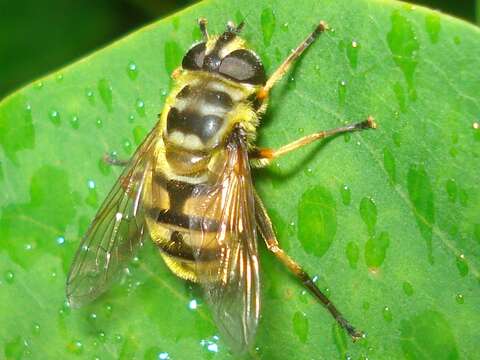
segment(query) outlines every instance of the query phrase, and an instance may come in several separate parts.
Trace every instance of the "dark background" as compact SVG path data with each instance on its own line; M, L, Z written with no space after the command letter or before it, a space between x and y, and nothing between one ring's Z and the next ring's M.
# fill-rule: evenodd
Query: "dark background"
M192 0L0 0L0 99L16 89L55 69L71 62L154 20L165 16L198 1ZM475 0L415 0L411 2L428 6L475 23Z

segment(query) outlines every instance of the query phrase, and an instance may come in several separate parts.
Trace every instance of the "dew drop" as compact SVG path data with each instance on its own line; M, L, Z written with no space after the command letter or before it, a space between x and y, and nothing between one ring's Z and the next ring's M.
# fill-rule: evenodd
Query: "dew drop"
M309 322L307 317L305 313L298 311L296 311L292 319L293 327L294 331L301 343L306 343L307 339L308 339L309 327Z
M469 267L467 262L466 261L464 254L460 254L457 258L456 261L456 265L458 270L461 277L465 277L469 272Z
M88 101L90 105L94 105L95 103L95 99L93 90L89 88L88 87L85 91L85 96L86 96Z
M313 174L313 169L309 167L308 168L304 170L304 173L308 176L312 176Z
M30 358L31 353L30 348L30 341L24 338L23 339L19 336L16 337L5 343L4 349L5 359L17 359Z
M293 76L291 76L288 78L288 82L287 86L289 91L293 91L296 87L296 78Z
M78 355L82 353L84 349L82 344L81 341L77 340L76 340L69 342L67 345L67 351L74 354Z
M158 359L161 360L170 360L169 354L166 352L162 352L158 354Z
M127 154L131 154L132 150L132 145L130 141L131 140L125 139L123 142L123 148L124 150Z
M85 202L92 207L96 207L98 203L98 197L96 189L96 185L94 181L92 180L88 180L87 182L88 192Z
M122 335L118 334L117 333L114 337L114 339L117 343L121 343L123 340L123 339Z
M457 198L458 190L458 188L455 180L453 179L448 179L445 186L448 196L450 202L455 202Z
M41 329L40 325L38 323L34 323L32 327L33 333L35 334L39 334Z
M78 129L79 127L79 120L78 116L74 115L75 116L72 116L70 120L70 124L73 129Z
M342 108L345 104L346 98L346 83L344 80L340 80L338 84L338 98L339 104Z
M351 201L351 191L348 185L344 184L342 186L341 184L340 191L343 205L350 205Z
M369 234L371 235L374 233L374 229L377 221L377 209L376 205L374 201L371 197L365 197L361 200L359 209L361 217L364 222L367 226Z
M134 256L131 262L131 263L133 267L138 268L140 265L140 258L138 256Z
M346 53L347 57L349 60L350 65L352 69L356 69L358 62L359 43L354 40L351 42L351 46L347 46L346 49Z
M105 310L108 317L109 316L112 314L113 310L113 309L112 305L108 304L105 306Z
M480 129L480 123L478 122L474 122L472 125L473 129L477 130Z
M140 117L145 117L145 104L143 100L141 99L137 99L135 103L135 107L136 111Z
M68 301L65 301L59 311L59 315L63 317L64 317L70 314L71 310Z
M35 89L42 89L44 85L45 84L41 81L37 82L35 85Z
M464 304L464 296L461 294L457 294L455 298L457 303L460 304Z
M219 348L217 343L219 339L219 337L215 335L215 337L214 335L210 341L210 339L204 340L206 339L201 340L200 343L201 346L206 348L207 350L211 352L216 353L219 351Z
M189 309L194 310L196 310L198 306L197 300L194 299L190 301L188 305Z
M414 292L414 290L412 284L409 282L404 282L402 285L403 290L406 295L408 296L412 296Z
M15 277L13 272L11 271L6 271L4 275L4 277L5 281L9 284L12 284L14 280L14 276Z
M386 322L392 322L393 318L391 311L391 309L387 306L386 305L383 309L382 313L383 317Z
M300 296L299 298L302 303L307 304L308 302L309 296L306 290L301 290L300 292Z
M106 335L105 332L101 331L99 332L98 332L97 336L98 340L102 343L104 343L106 339Z
M61 82L64 78L63 74L59 74L56 76L56 80L59 82Z
M102 78L104 79L99 80L97 87L101 99L107 108L108 111L111 112L113 108L113 101L112 88L111 84L108 79Z
M137 78L138 74L138 68L136 64L132 61L128 64L127 68L127 72L128 76L131 80L135 80Z
M410 200L414 206L415 211L414 212L419 230L426 243L427 247L428 260L432 264L434 263L432 241L432 229L435 222L435 217L434 194L431 182L424 167L416 165L411 165L407 177L407 181L409 196Z
M308 254L322 257L329 249L334 239L337 228L337 217L336 202L329 190L321 186L317 186L308 189L303 193L297 207L297 217L298 221L297 232L297 236L303 248ZM315 242L310 241L312 233L318 234Z
M207 348L209 351L217 353L218 351L218 345L214 343L213 344L209 344L208 343Z
M439 35L441 28L440 16L437 14L432 12L425 17L425 27L430 39L430 40L433 44L437 43L439 39Z
M128 121L131 123L133 123L135 119L135 116L132 114L130 114L128 118Z
M282 31L287 32L288 30L289 24L290 23L286 22L282 24L281 29Z
M62 236L60 236L56 238L56 243L59 245L63 245L65 242L65 238Z
M49 113L49 117L52 123L57 126L60 125L60 115L58 111L56 110L51 110Z
M414 81L416 68L418 64L418 52L420 45L413 26L409 19L402 14L398 9L391 14L391 29L387 35L387 42L393 59L395 63L401 70L407 83L409 96L412 100L416 100L416 94Z
M376 273L378 269L383 263L387 254L387 250L390 244L390 238L387 232L381 232L378 236L374 236L372 232L370 237L365 244L365 261L370 271Z
M96 185L94 180L88 180L87 183L87 187L90 189L95 189Z
M99 128L99 129L103 127L103 121L99 118L97 118L96 120L96 124L95 122L97 128Z

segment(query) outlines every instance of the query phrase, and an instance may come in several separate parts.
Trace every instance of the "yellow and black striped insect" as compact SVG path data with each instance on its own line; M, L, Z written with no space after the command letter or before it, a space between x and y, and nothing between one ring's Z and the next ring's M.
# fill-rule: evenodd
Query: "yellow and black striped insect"
M144 236L148 235L158 247L165 262L176 276L201 284L222 337L235 352L243 352L253 345L260 312L260 283L257 244L257 232L263 239L267 247L327 309L354 340L362 336L342 315L318 288L306 272L281 249L262 201L254 190L250 170L251 166L265 167L273 160L304 145L337 134L376 127L373 118L354 124L308 135L276 150L255 147L254 143L256 131L261 115L265 112L269 93L273 86L288 70L292 64L317 37L327 29L326 23L320 22L313 32L294 50L268 79L261 60L239 36L243 23L237 26L230 22L220 36L209 36L205 19L200 19L199 24L204 40L191 47L184 57L181 65L172 75L176 83L167 99L158 122L131 159L96 215L77 252L69 273L67 283L67 297L71 306L80 306L92 300L105 291L116 273L123 268L134 255Z

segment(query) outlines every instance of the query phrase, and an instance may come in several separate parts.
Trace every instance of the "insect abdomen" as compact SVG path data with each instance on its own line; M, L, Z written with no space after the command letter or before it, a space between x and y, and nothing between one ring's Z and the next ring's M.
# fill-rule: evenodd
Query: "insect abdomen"
M192 193L196 187L202 186L202 183L193 183L195 178L191 178L185 177L181 180L175 179L167 179L159 168L153 179L153 184L145 184L152 189L151 196L146 202L150 208L146 216L147 225L153 242L160 248L162 256L169 267L177 276L193 281L197 281L197 271L205 273L206 267L218 266L218 260L215 255L219 252L215 241L209 242L211 245L199 243L191 238L192 233L200 231L200 225L207 236L215 236L217 229L217 223L215 219L206 220L198 216L202 199L193 197ZM195 255L201 249L203 262L199 262ZM207 182L203 183L206 187Z

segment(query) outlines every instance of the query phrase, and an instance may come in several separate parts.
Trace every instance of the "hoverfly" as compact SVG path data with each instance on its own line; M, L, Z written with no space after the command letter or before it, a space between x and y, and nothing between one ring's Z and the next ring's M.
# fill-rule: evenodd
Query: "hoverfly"
M115 274L127 264L147 234L157 246L168 268L179 277L200 284L222 337L235 352L243 352L252 346L260 314L260 286L257 233L263 238L267 247L327 309L354 340L364 336L349 323L300 266L281 249L268 214L252 183L250 166L265 167L274 159L310 143L338 134L377 127L373 119L309 135L276 149L259 148L253 144L260 117L265 113L270 90L287 72L296 59L327 29L327 25L321 21L268 79L260 58L248 47L239 35L243 26L229 22L221 35L213 36L208 35L206 19L201 18L198 23L204 40L193 45L184 56L181 66L173 72L174 85L157 123L133 156L97 213L78 249L68 276L66 290L70 306L78 307L96 298L107 289Z

